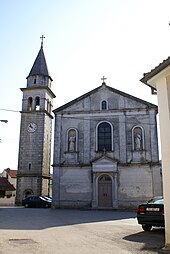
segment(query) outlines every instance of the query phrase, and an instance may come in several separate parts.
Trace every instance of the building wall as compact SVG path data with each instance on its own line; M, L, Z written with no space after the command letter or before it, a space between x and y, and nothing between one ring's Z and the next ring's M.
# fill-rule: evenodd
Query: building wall
M57 206L68 207L76 207L89 206L91 205L92 195L92 188L91 169L89 168L76 168L72 167L74 168L55 168L53 178L58 179L58 183L54 182L53 189L53 194L54 206L59 207ZM59 178L58 178L57 174L60 174Z
M160 186L161 177L159 167L159 165L155 165L154 167L150 167L147 165L135 165L131 166L122 166L118 167L116 182L117 180L117 193L113 194L117 196L117 207L122 208L135 208L141 203L152 198L154 196L158 196L162 194L162 190ZM53 206L58 207L79 207L92 206L93 186L93 177L91 167L87 168L54 168L54 179L58 179L58 182L54 181L53 184ZM100 173L101 175L110 173ZM153 182L153 178L155 179Z
M98 181L102 175L108 175L112 182L112 203L113 207L135 207L140 202L152 198L153 196L162 194L162 190L160 169L158 151L157 128L156 121L157 108L152 105L145 102L123 94L110 91L107 87L103 86L98 90L79 100L75 100L74 103L62 108L61 112L55 111L54 149L53 170L53 207L64 206L98 206ZM112 131L112 151L98 151L97 146L97 131L98 125L104 121L110 124ZM68 148L68 134L70 129L74 129L76 134L76 151L70 152ZM135 128L139 128L142 135L142 141L140 150L135 148L136 145L134 139ZM109 107L105 110L101 110L101 100L106 100ZM93 161L98 161L95 167L93 165Z
M47 98L50 98L47 89L39 89L34 90L24 90L23 99L23 110L21 114L20 140L19 151L18 169L17 186L17 191L16 204L21 204L22 200L25 196L27 192L31 191L31 194L38 195L49 195L49 188L51 156L51 147L52 125L52 118L51 114L47 112L46 103ZM33 109L29 111L28 108L28 99L31 95L33 99L36 96L40 96L40 109L38 110ZM36 131L31 133L27 132L27 127L31 123L35 123L37 127Z

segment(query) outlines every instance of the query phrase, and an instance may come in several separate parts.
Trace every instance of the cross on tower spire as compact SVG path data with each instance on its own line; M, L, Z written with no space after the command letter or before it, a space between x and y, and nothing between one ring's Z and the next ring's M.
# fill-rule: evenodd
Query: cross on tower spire
M43 35L40 37L41 41L41 47L43 47L43 39L46 37Z
M106 83L104 81L108 78L105 78L104 76L100 79L104 82L101 83L104 84Z

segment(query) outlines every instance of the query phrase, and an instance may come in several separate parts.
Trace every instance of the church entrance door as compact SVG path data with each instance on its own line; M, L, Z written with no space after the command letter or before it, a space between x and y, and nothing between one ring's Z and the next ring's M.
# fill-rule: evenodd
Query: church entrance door
M105 175L103 175L99 178L98 183L98 206L101 207L112 207L112 181L110 177L111 176Z

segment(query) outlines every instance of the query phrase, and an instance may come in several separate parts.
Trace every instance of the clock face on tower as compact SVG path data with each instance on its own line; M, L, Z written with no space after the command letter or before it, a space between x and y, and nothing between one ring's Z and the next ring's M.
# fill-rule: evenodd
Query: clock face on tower
M37 128L37 125L35 123L31 122L32 123L29 123L27 127L27 131L31 133L35 132Z

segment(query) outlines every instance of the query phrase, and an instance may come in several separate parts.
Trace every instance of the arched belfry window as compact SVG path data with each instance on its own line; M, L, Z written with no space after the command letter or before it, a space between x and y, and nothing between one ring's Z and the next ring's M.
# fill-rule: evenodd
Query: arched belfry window
M77 130L72 128L68 130L67 133L67 151L70 152L75 152L77 151L78 135Z
M38 95L35 99L35 110L38 110L36 111L40 110L40 97Z
M140 151L144 149L144 131L143 127L139 126L134 126L132 130L132 142L133 150L136 151Z
M33 102L32 97L29 97L28 100L28 111L31 111L32 110L32 106Z
M112 151L113 149L113 140L112 136L113 138L112 132L113 134L113 129L111 124L107 122L104 122L100 123L97 127L97 150L100 151Z
M108 109L108 105L106 100L103 100L101 103L101 110L105 110Z

